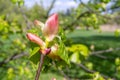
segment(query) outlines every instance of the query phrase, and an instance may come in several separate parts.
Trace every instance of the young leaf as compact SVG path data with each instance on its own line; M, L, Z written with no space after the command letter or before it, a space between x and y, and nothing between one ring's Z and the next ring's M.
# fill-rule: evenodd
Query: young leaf
M65 47L64 43L60 40L59 49L57 53L63 61L65 61L68 65L70 62L69 61L68 54Z
M75 44L68 48L69 51L74 53L75 52L80 52L80 54L84 56L85 57L86 57L90 54L89 53L88 47L82 44Z
M34 47L34 48L31 52L29 59L35 64L37 65L38 61L39 62L41 54L39 53L40 47ZM50 58L46 56L44 62L43 66L44 65L45 66L50 64L51 60Z
M73 53L70 58L71 62L78 63L79 64L81 62L79 58L79 53L75 52L77 53Z
M24 5L24 1L20 0L19 2L18 0L18 6L20 7Z
M29 59L35 64L37 64L40 58L40 53L37 52L40 50L40 47L33 47L35 48L31 51Z
M11 0L11 2L15 4L16 2L17 4L17 0Z

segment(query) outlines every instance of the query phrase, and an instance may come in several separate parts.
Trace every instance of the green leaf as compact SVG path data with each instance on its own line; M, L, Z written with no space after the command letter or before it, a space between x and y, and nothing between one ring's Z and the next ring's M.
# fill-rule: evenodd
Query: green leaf
M106 3L110 2L110 0L102 0L102 2Z
M115 64L118 65L120 65L120 58L116 58L115 60Z
M11 2L15 4L15 2L16 4L18 0L11 0Z
M34 47L30 54L29 60L30 59L34 64L38 65L37 64L40 60L40 56L41 56L39 52L40 48L41 47ZM49 57L45 56L44 63L43 65L46 66L46 65L50 65L51 59Z
M65 42L66 40L66 36L62 28L63 27L59 27L59 33L58 34L60 35L62 42Z
M89 53L88 47L82 44L74 44L76 45L72 45L72 46L68 48L69 51L75 53L73 52L78 52L79 53L85 57L86 57L90 54Z
M78 63L79 64L81 62L79 58L79 56L80 58L79 53L75 53L73 54L72 54L70 58L71 62Z
M31 51L29 59L35 64L37 64L40 58L40 53L37 52L40 50L40 47L33 47L35 48Z
M28 33L32 33L38 36L39 36L43 37L41 36L42 32L41 30L35 27L36 28L33 28L27 31Z
M114 33L115 37L119 37L120 33L120 30L118 29L116 29Z
M68 53L63 42L60 40L59 49L57 53L63 61L65 61L68 65L70 62L69 63Z
M18 5L21 6L25 5L24 4L24 1L20 0L22 1L18 1Z

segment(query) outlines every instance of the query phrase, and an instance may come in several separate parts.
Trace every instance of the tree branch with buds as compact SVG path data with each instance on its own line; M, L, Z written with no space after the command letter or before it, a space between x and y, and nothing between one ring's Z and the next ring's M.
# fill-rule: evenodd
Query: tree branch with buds
M42 32L43 36L45 39L45 41L41 39L41 38L36 35L31 33L27 33L27 37L31 42L35 43L40 46L40 48L39 52L41 55L40 60L39 58L39 63L38 68L36 74L35 80L39 80L40 73L42 69L42 64L43 66L45 56L47 55L51 58L54 57L54 52L57 52L58 47L57 49L56 45L48 46L49 44L49 42L53 41L53 40L58 32L58 14L55 14L51 15L48 19L45 24L37 20L36 19L34 23L36 23L34 24L40 26L40 28ZM56 54L55 56L57 56Z

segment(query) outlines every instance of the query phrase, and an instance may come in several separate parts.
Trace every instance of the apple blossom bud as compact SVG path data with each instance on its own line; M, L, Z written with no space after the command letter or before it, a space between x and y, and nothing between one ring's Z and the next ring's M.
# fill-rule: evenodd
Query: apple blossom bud
M41 53L46 55L50 53L51 52L51 48L48 48L46 49L41 50L43 49L40 50Z
M53 40L53 39L57 33L58 31L58 14L54 14L50 16L46 22L44 28L43 29L43 33L45 36L49 41Z
M56 80L56 78L52 78L51 80Z
M36 21L35 19L34 24L40 26L42 31L43 31L44 25L45 24L37 20Z
M45 45L44 41L37 36L31 33L27 33L27 37L30 41L35 43L38 44L38 45L44 47L42 46L46 46Z

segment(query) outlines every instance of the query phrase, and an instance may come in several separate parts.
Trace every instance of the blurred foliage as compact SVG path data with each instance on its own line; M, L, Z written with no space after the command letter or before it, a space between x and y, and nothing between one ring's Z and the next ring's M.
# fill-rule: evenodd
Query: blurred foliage
M114 33L116 37L119 37L120 33L120 29L116 29Z
M68 47L68 51L72 52L71 56L70 57L71 62L73 62L79 64L86 59L89 54L88 55L89 51L88 48L86 48L88 47L82 44L77 44L75 45L70 46L72 47Z
M67 66L63 67L59 66L60 70L63 70L67 76L74 80L76 79L80 80L81 79L104 80L105 80L105 76L109 76L108 80L114 79L119 80L120 78L120 54L119 56L120 51L115 51L107 53L103 53L97 56L89 54L93 51L97 51L116 48L120 46L120 30L118 29L117 29L113 32L101 32L99 28L101 28L99 26L103 24L120 24L120 0L90 0L86 3L82 2L80 2L84 0L73 0L77 3L78 1L79 3L78 7L74 9L72 8L68 10L65 12L59 12L59 21L60 25L59 26L63 28L59 33L61 35L61 39L63 40L60 47L61 51L58 51L61 53L57 53L67 62L68 57L71 61L70 66ZM48 15L48 9L46 9L42 6L41 6L36 3L33 7L29 8L24 5L24 0L0 0L0 75L1 73L0 78L2 80L33 80L36 72L35 72L37 68L34 64L29 61L29 54L25 55L24 56L19 58L13 59L13 56L20 54L29 53L31 45L30 44L26 38L26 32L30 32L35 33L39 35L41 35L41 33L38 28L38 27L33 24L34 20L37 19L43 22L47 19ZM45 63L48 65L44 67L43 72L43 76L41 76L41 80L48 80L48 76L50 80L54 77L56 76L57 80L62 80L64 76L59 73L57 68L56 68L52 65L49 66L49 63ZM96 31L76 30L77 28L88 29L86 30L94 29L98 29L100 33ZM94 70L93 72L88 72L83 69L85 68L80 67L79 64L83 64L84 66L85 67L91 71ZM67 58L61 56L63 55L60 55L66 51L63 50L67 50L67 54L68 54ZM34 49L33 54L34 56L34 52L37 52L38 48ZM106 6L111 3L112 3L110 7ZM67 32L67 37L65 37L65 36ZM37 57L41 56L39 55L39 53ZM72 29L73 33L71 31ZM64 46L67 45L67 47ZM33 60L35 60L34 57ZM57 38L56 41L58 40Z

